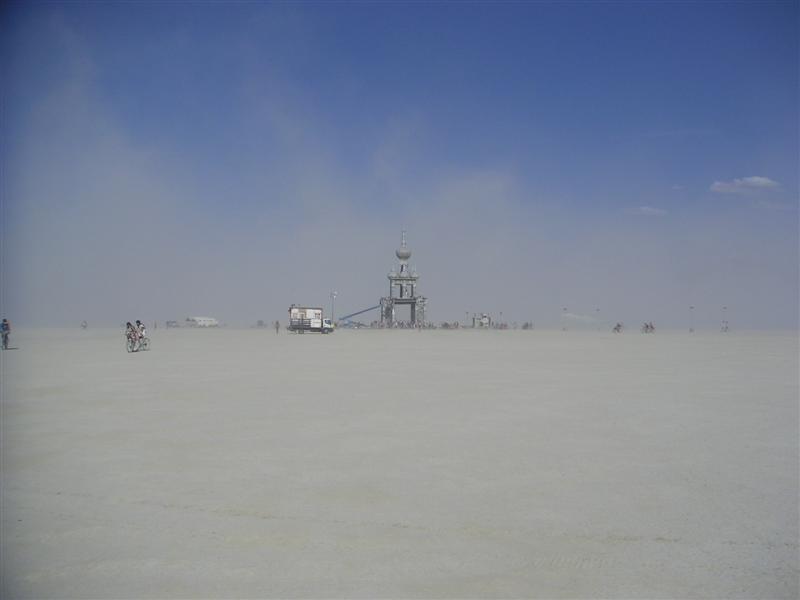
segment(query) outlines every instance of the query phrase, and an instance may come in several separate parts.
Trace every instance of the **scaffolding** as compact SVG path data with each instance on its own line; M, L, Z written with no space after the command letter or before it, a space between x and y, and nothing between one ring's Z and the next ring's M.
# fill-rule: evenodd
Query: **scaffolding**
M395 252L399 262L398 269L392 269L387 275L389 282L389 295L380 299L381 327L401 327L405 326L422 327L426 325L425 314L427 298L417 295L417 285L419 277L415 270L409 270L408 260L411 256L411 250L407 247L406 232L403 230L401 245ZM404 306L409 305L410 315L410 320L406 322L397 319L397 306Z

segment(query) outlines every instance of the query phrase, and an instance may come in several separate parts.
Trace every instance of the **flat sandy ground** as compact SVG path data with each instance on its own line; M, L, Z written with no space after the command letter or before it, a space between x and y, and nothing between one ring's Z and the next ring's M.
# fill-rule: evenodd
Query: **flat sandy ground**
M11 350L2 353L2 597L161 598L194 597L624 597L789 598L798 596L798 339L796 334L655 333L425 331L340 331L331 336L275 334L273 330L154 330L152 351L127 355L120 330L15 330Z

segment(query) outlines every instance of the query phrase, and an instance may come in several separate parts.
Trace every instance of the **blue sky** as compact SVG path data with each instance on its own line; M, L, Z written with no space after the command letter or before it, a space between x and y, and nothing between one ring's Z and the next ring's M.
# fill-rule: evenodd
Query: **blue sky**
M610 320L650 318L682 327L688 303L706 307L706 326L715 326L724 303L746 327L797 327L798 71L798 2L606 2L602 3L290 3L6 4L2 14L4 222L4 311L24 322L72 322L87 312L114 324L129 310L159 320L209 312L235 323L281 316L288 301L321 303L334 286L355 311L381 296L400 227L408 228L435 320L457 319L467 310L503 310L514 319L556 324L564 304L587 316L602 305ZM91 283L118 270L145 270L161 292L138 301ZM142 221L150 239L144 248L106 233L132 220ZM312 269L314 284L295 274L299 268ZM203 268L214 270L214 286L203 280Z

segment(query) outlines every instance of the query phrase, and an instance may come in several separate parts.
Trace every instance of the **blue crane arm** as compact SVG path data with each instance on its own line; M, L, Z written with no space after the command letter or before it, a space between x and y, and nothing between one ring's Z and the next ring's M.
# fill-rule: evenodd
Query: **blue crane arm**
M352 313L342 317L339 317L338 321L343 321L366 312L376 309L380 307L380 304Z

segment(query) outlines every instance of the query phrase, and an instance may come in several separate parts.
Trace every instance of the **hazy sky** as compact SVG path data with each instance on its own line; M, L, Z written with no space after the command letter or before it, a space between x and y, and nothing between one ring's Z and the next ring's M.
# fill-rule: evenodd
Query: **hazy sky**
M290 302L329 306L329 291L338 290L337 315L371 306L388 290L386 277L405 227L432 321L463 319L466 311L486 311L543 326L560 326L565 306L575 324L621 320L633 325L647 318L664 327L686 327L693 304L697 327L718 327L724 305L733 328L797 328L798 313L798 1L777 2L473 3L286 3L4 3L0 9L2 181L2 314L18 325L115 324L137 318L160 321L204 314L238 326L282 318Z

